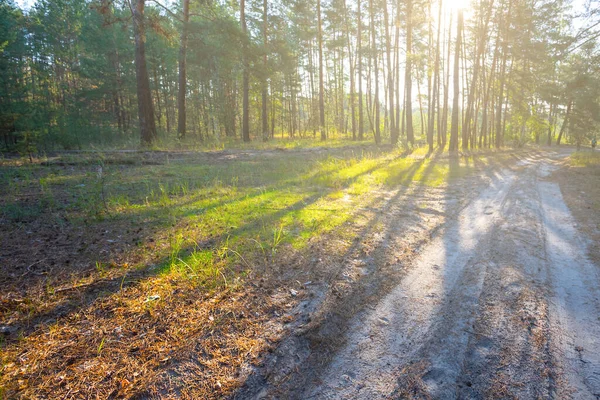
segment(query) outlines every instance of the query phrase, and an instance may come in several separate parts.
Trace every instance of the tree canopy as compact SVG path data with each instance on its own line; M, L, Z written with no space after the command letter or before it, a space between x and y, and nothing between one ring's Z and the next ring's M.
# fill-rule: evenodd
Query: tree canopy
M0 123L3 151L35 152L62 149L82 149L95 146L120 147L152 146L158 141L183 147L228 139L265 140L275 137L354 138L410 146L421 143L444 149L449 137L450 151L482 147L563 142L582 144L596 135L600 121L600 77L597 39L600 35L600 22L595 2L580 10L565 0L475 0L459 9L452 0L244 0L237 2L214 0L184 0L169 3L150 0L37 0L29 10L20 9L12 0L2 0L0 7Z

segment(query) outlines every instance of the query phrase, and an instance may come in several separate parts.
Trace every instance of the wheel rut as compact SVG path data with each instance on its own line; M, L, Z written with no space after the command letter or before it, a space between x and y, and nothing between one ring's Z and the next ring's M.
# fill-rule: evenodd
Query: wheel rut
M456 214L448 217L443 226L404 269L395 286L378 298L374 298L346 323L341 346L318 367L318 373L304 375L303 386L281 391L263 390L257 398L373 399L377 398L460 399L514 398L531 399L600 399L600 272L587 256L588 242L578 233L575 222L563 200L558 185L547 178L564 154L544 153L526 158L515 168L489 172L490 184ZM319 348L307 349L315 360ZM387 234L402 235L400 229Z

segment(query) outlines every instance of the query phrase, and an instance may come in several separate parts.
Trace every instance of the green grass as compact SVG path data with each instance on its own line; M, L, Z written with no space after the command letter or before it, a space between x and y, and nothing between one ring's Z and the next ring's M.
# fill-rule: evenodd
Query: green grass
M439 156L425 157L425 151L418 149L411 155L369 147L344 146L333 141L326 144L334 149L321 152L279 152L227 159L217 159L202 157L177 157L158 165L147 165L129 156L126 163L112 162L109 155L98 154L95 161L87 154L84 163L78 163L71 154L68 166L56 164L20 166L0 165L0 184L11 184L10 190L1 198L4 218L10 223L29 222L48 213L57 215L73 224L92 224L104 220L119 226L146 226L158 237L168 237L169 245L153 249L163 274L176 274L197 280L201 285L226 284L235 275L243 274L252 268L252 257L260 257L267 264L285 244L301 250L311 239L338 230L346 222L356 218L356 210L373 202L378 190L392 191L411 184L434 186L444 185L450 179L466 175L474 170L474 157L451 160ZM26 204L22 200L26 196L38 199L37 205ZM479 156L477 161L486 163L485 156Z
M280 149L278 150L308 149L324 147L325 148L360 147L373 144L373 139L369 138L362 141L356 141L346 136L330 133L328 140L325 142L320 141L318 133L316 139L309 135L302 138L300 137L291 138L286 134L284 139L278 134L273 138L265 142L261 138L253 137L251 142L244 142L236 138L231 138L225 137L218 140L211 140L199 141L195 138L191 137L182 141L170 139L161 139L153 145L152 150L174 151L178 150L209 151L236 150L269 150Z
M593 151L586 150L588 151L580 151L576 152L571 155L570 160L571 165L576 166L582 167L589 166L595 166L600 165L600 151Z

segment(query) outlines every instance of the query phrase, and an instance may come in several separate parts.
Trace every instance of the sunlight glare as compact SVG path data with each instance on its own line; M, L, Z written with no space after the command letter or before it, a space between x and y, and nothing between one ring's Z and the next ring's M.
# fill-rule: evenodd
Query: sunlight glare
M465 10L470 8L471 4L471 0L447 0L443 1L443 7L447 9L449 12L460 9Z

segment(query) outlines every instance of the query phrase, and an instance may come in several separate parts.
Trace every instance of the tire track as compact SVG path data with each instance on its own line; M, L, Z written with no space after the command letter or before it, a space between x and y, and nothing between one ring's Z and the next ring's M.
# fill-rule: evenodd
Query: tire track
M353 321L347 340L348 345L336 355L317 385L306 389L304 398L375 398L390 395L400 395L403 388L398 388L398 377L411 363L425 359L429 360L425 384L426 390L435 396L447 393L449 387L453 387L460 371L461 354L465 351L469 334L468 329L474 317L488 263L481 255L490 246L489 232L499 216L506 197L515 178L514 174L508 172L497 177L482 194L461 211L457 219L449 223L446 229L424 248L405 277L395 289L371 309L357 316Z

